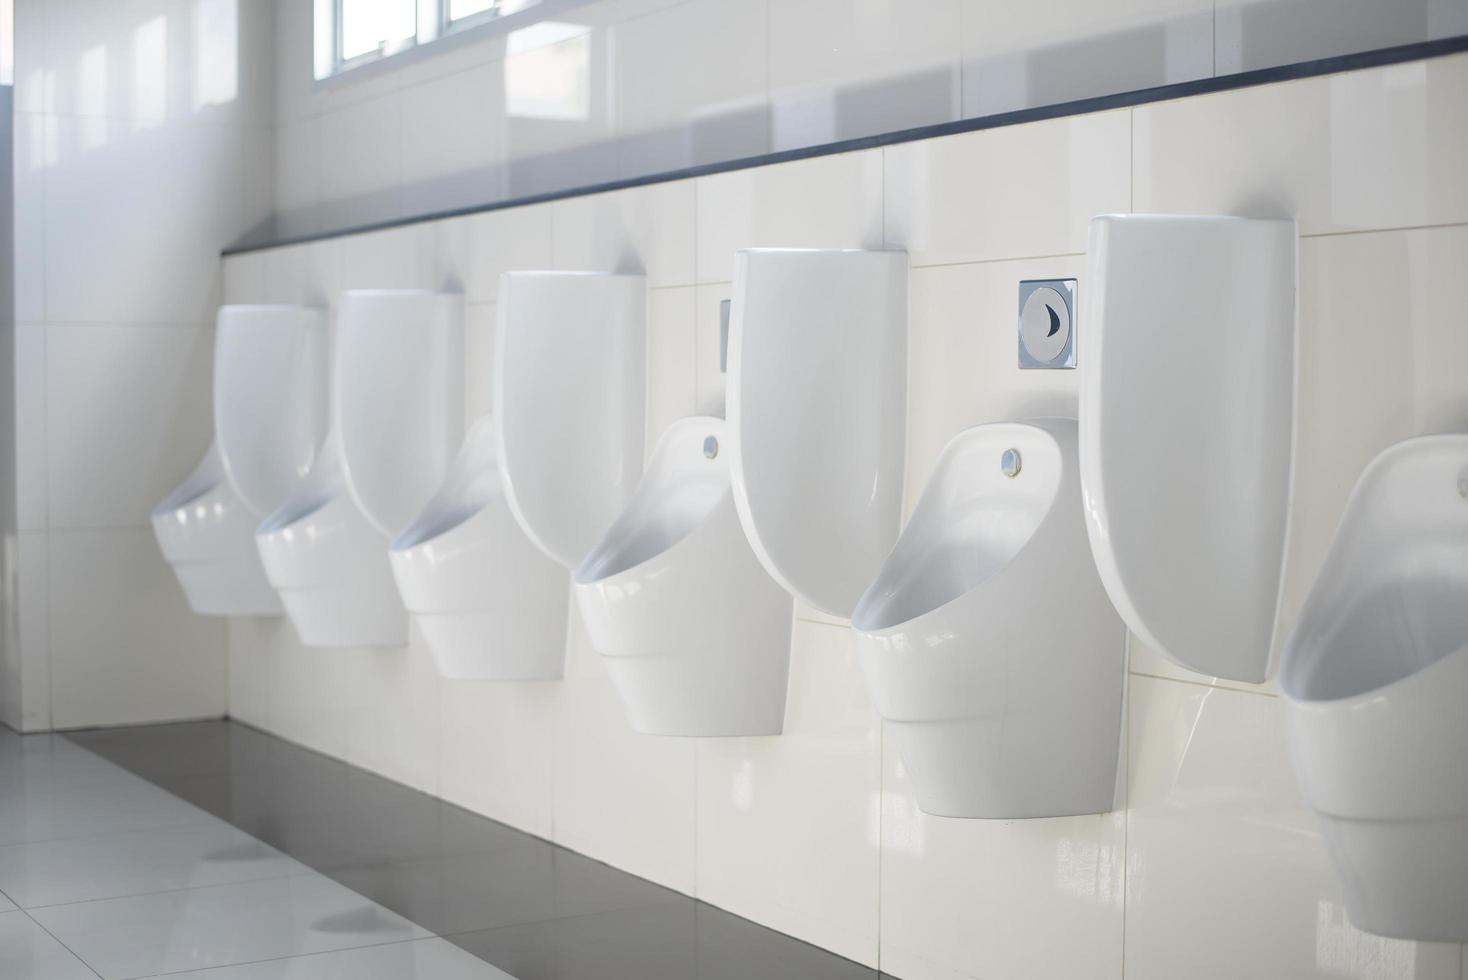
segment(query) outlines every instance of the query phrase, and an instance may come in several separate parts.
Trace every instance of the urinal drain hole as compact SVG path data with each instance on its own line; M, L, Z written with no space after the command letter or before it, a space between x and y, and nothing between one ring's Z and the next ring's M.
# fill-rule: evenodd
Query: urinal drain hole
M707 436L703 443L703 454L706 458L711 460L717 457L719 450L719 446L717 438L713 436Z
M1016 478L1022 468L1022 460L1021 455L1017 449L1007 449L1001 459L1001 469L1005 476L1011 479Z

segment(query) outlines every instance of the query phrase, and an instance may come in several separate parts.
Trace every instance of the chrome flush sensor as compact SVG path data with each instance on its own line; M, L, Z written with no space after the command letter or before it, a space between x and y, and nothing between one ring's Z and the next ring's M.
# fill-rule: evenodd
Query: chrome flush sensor
M1019 283L1018 360L1020 369L1073 369L1075 365L1074 332L1076 279L1057 280L1024 280Z

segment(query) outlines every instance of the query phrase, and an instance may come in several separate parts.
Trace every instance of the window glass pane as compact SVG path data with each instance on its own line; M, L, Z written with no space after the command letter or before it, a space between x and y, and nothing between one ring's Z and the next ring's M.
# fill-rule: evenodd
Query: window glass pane
M416 36L416 0L341 0L341 59L346 60L377 50L383 42L393 44Z

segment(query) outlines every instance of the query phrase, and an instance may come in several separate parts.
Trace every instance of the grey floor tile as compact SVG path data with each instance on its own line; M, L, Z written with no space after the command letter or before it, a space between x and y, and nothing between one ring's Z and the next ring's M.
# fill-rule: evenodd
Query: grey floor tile
M683 903L613 911L446 937L521 980L807 980L844 980L855 977L876 978L876 971L864 971L850 961L689 899Z
M441 935L482 930L622 908L689 902L685 896L553 845L537 841L523 846L467 855L453 855L415 861L364 866L336 872L333 876L343 884Z

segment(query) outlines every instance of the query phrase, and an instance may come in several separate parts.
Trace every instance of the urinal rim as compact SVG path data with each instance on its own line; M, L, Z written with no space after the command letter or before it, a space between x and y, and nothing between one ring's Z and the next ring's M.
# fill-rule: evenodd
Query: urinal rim
M1384 694L1402 692L1437 673L1448 671L1447 663L1468 656L1468 642L1449 650L1425 666L1380 685L1361 691L1335 697L1313 697L1300 692L1319 675L1322 664L1334 662L1318 652L1307 661L1302 658L1328 640L1334 627L1341 622L1341 610L1329 614L1318 606L1327 600L1320 592L1324 579L1339 562L1351 543L1345 531L1360 521L1359 512L1366 506L1365 498L1374 491L1374 485L1400 457L1441 446L1447 449L1458 445L1468 451L1468 433L1439 433L1414 437L1396 443L1379 452L1363 469L1349 496L1315 580L1308 592L1282 652L1278 680L1280 694L1289 704L1301 708L1343 708L1377 699Z
M946 462L951 449L960 441L971 437L976 430L999 426L1021 426L1041 431L1054 443L1059 453L1062 468L1056 489L1034 529L1013 556L1000 567L972 586L943 602L912 617L884 626L861 626L869 595L882 583L888 564L912 522L912 517L900 533L892 551L879 567L876 575L854 608L850 619L853 630L864 637L886 637L911 629L914 624L950 611L960 603L967 601L1011 570L1028 554L1035 550L1042 536L1046 537L1061 515L1060 502L1068 478L1079 484L1078 459L1066 460L1065 448L1046 422L1065 423L1074 431L1078 420L1057 416L1031 419L999 420L968 426L950 439L940 454L938 466ZM932 482L931 476L914 510L914 518Z
M388 549L391 555L405 554L433 544L463 528L480 516L499 499L505 499L497 429L493 417L486 414L467 428L459 451L449 466L443 482L418 515L391 539ZM435 510L441 496L460 473L460 464L472 446L476 448L484 441L492 474L487 477L489 486L485 499L475 502L465 516L425 537L420 534L420 526L425 523L431 509Z
M709 508L699 521L664 548L636 563L622 568L615 572L594 578L583 578L582 572L598 554L618 521L614 521L604 536L573 571L572 578L573 585L578 588L593 588L638 574L649 564L665 559L677 552L707 529L723 508L733 506L733 488L729 465L726 461L724 468L726 478L718 500ZM726 420L713 415L692 415L679 418L665 428L659 439L649 463L656 459L665 439L681 427L694 428L696 424L718 423L720 438L726 439L729 428ZM644 482L652 469L644 466L643 476L621 513L626 513L637 498ZM614 553L619 555L626 550L626 543ZM737 511L733 516L737 524Z
M338 491L324 495L305 510L292 514L289 518L285 518L285 512L292 509L294 501L288 501L261 521L255 532L257 538L267 538L291 529L303 521L319 513L328 506L345 496L345 491Z
M150 520L167 517L222 487L229 490L236 500L243 502L228 480L222 458L218 452L216 443L211 442L210 447L184 478L167 493L164 497L150 512ZM199 489L185 496L180 493L198 478L201 485ZM206 477L200 475L211 462L215 471Z

